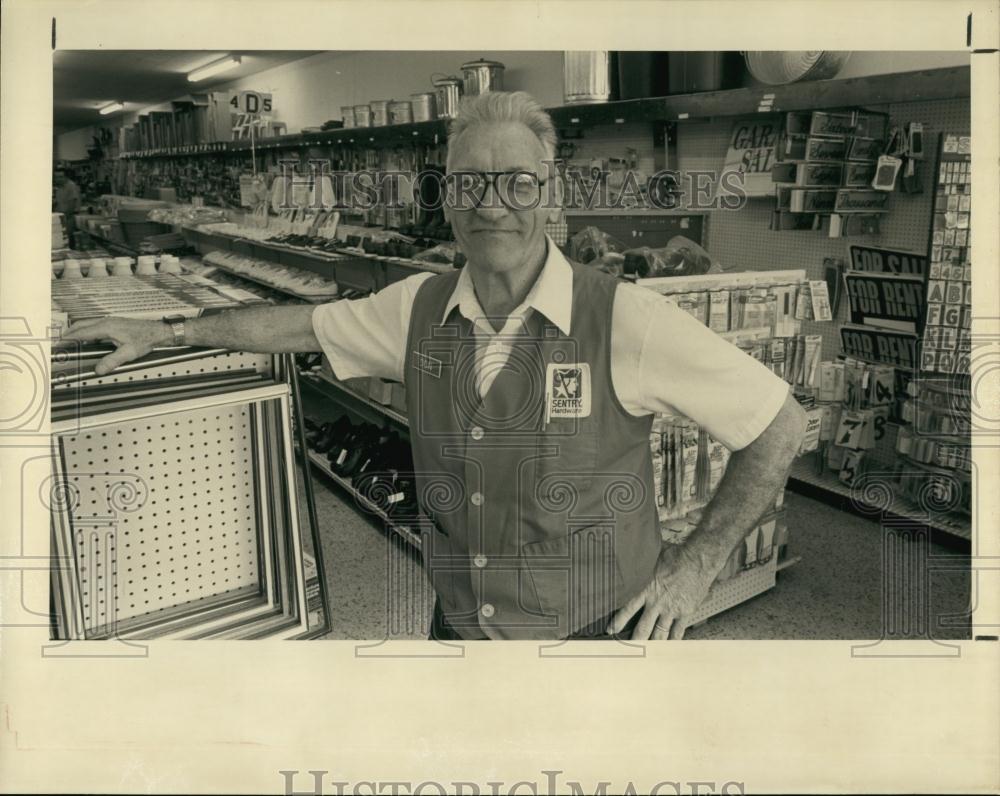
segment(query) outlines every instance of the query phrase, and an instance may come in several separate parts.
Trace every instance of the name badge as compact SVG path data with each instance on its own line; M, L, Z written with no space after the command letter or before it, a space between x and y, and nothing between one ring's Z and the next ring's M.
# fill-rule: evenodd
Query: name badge
M442 361L422 353L418 351L414 351L414 366L419 371L435 378L440 378L442 370Z
M585 418L591 415L591 379L589 363L575 363L561 364L549 363L546 372L546 423L558 418Z

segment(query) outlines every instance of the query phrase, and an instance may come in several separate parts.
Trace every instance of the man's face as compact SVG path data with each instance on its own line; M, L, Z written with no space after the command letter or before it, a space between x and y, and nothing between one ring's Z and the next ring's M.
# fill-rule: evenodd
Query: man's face
M471 264L497 272L509 271L523 265L532 253L544 251L545 224L553 209L546 207L547 186L541 186L542 199L535 209L512 210L499 200L492 187L487 188L481 207L468 210L444 209L458 242ZM519 123L481 124L470 128L452 145L448 165L449 172L502 172L525 171L537 174L542 181L549 176L545 165L546 153L541 143L529 128Z

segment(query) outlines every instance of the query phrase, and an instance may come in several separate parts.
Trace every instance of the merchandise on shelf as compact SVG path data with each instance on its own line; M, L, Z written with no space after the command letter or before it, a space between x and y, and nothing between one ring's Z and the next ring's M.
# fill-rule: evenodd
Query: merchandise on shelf
M150 221L177 226L199 226L204 224L223 223L227 221L226 213L218 208L213 208L188 204L178 204L167 207L154 208L149 211L148 217Z
M934 205L927 286L926 323L924 327L920 369L926 372L953 374L968 374L970 361L971 301L971 136L945 132L941 137Z
M204 255L203 262L262 283L275 289L288 292L299 297L310 299L332 299L338 297L338 287L335 280L321 275L230 252L214 251Z

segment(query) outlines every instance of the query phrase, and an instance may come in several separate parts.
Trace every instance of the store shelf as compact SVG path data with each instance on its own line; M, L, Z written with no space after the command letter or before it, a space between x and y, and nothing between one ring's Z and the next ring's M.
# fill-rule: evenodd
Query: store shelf
M303 294L235 269L213 262L211 266L225 273L295 298L308 303L319 304L328 302L337 298L336 294L319 296Z
M796 458L791 469L787 488L801 494L827 502L842 510L851 512L878 521L879 507L863 502L863 495L842 483L832 471L826 470L817 474L813 455ZM884 514L886 519L905 518L921 522L931 529L935 542L966 548L971 541L971 524L970 519L951 514L928 517L903 498L895 496Z
M734 116L762 112L779 112L948 99L970 96L970 68L963 66L851 78L801 82L778 86L763 86L618 102L553 108L549 111L558 127L624 123L640 121L680 121L697 118Z
M344 145L396 146L409 142L424 144L437 144L444 140L447 130L447 119L379 127L359 128L339 128L326 131L293 134L257 139L252 148L258 151ZM121 153L120 158L127 159L166 158L243 152L249 153L252 149L249 139L173 147L150 149Z
M393 522L385 512L354 489L351 480L343 478L331 470L327 461L322 455L310 450L308 456L310 463L324 475L350 494L364 510L378 517L388 527L416 548L420 550L421 542L420 535L407 527Z
M112 252L125 256L138 257L139 253L137 249L120 242L113 241L95 233L87 231L87 235L92 239L98 242Z
M351 411L368 422L380 425L387 420L397 424L404 433L409 433L409 423L405 417L397 411L353 390L339 382L330 379L322 375L313 373L303 373L299 383L307 385L311 390L327 401L333 401Z
M652 217L669 216L688 217L694 215L707 215L707 211L677 208L665 209L636 207L629 208L590 209L576 208L563 208L562 212L565 216L580 217L629 217L627 218L654 216Z
M949 99L970 96L970 67L963 66L840 79L802 82L779 86L762 86L613 102L552 107L548 109L557 127L565 128L734 116L763 112L767 113ZM370 146L377 148L396 146L408 142L437 144L445 140L448 120L439 120L381 127L338 129L260 139L253 144L258 151L344 145ZM165 158L251 151L249 139L120 153L123 159Z
M409 424L406 416L389 406L380 403L351 389L343 383L328 377L324 373L319 373L316 378L325 384L345 394L356 401L363 403L408 430Z

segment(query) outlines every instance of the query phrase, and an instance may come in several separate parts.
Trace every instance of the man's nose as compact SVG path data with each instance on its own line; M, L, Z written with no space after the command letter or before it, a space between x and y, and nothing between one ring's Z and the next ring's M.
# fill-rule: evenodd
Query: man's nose
M490 181L486 186L482 197L476 210L477 215L488 221L494 221L500 219L510 212L499 195L498 190L494 182Z

